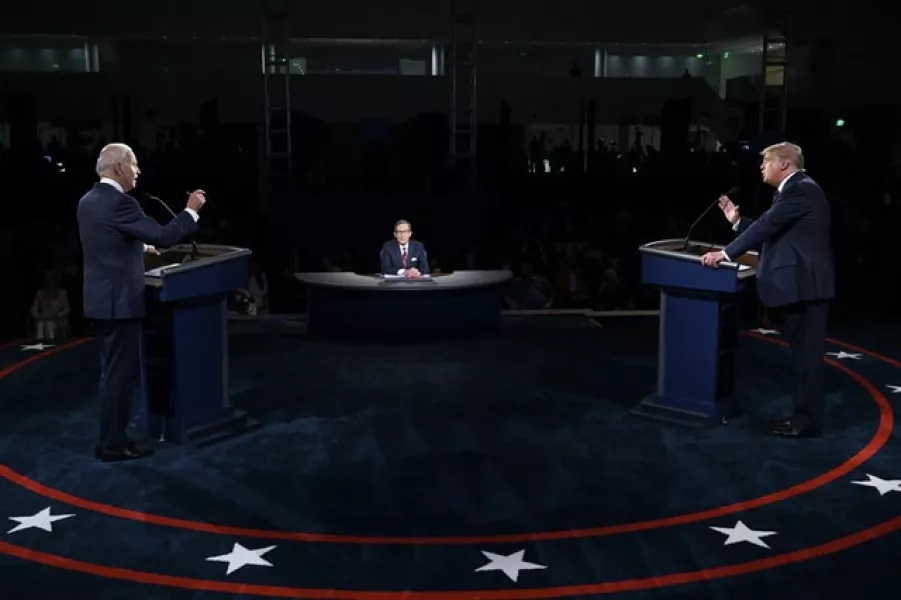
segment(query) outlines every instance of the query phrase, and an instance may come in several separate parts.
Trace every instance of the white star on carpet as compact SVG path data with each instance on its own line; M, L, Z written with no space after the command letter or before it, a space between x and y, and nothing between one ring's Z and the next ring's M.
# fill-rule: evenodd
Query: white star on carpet
M757 333L761 335L775 335L780 333L778 330L761 328L756 329L752 330L753 333Z
M747 542L763 548L771 549L761 538L776 535L776 532L770 531L759 531L748 528L740 519L733 528L715 527L709 527L713 530L728 536L723 545L729 545L743 542Z
M20 523L6 533L10 534L33 528L40 529L47 532L52 532L52 524L57 521L69 518L74 516L74 514L56 515L51 515L51 508L47 507L41 511L31 516L9 517L10 520Z
M901 394L901 386L891 385L886 385L886 387L890 389L892 394Z
M868 481L853 481L850 483L857 485L872 487L879 491L880 497L890 492L901 492L901 479L895 480L885 480L867 473Z
M849 353L842 351L838 352L827 352L827 355L833 356L840 360L847 358L858 360L862 357L862 353Z
M261 557L275 548L277 546L271 546L258 549L248 549L238 543L234 543L232 551L227 554L205 558L207 561L228 563L227 571L226 575L230 574L247 565L272 567L273 564Z
M482 551L482 554L492 562L475 569L475 572L501 571L506 575L514 582L518 581L519 572L523 570L535 570L546 569L546 566L522 560L526 550L521 550L508 556Z
M27 351L35 351L33 350L42 351L46 349L54 347L54 344L49 344L37 343L39 344L27 345L22 345L20 350L24 352Z

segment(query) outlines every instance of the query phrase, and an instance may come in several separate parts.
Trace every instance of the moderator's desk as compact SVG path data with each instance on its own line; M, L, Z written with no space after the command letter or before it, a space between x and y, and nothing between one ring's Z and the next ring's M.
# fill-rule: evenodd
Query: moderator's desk
M349 272L298 273L294 276L307 287L308 332L318 334L336 334L353 335L388 334L479 333L495 329L500 325L504 287L512 278L512 272L505 270L487 270L483 271L461 271L435 276L430 280L416 281L395 281L385 280L375 275L362 275Z

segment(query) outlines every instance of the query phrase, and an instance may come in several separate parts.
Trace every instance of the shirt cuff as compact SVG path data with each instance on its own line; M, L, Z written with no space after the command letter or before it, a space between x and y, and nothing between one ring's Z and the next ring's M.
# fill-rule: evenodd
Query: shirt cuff
M729 256L724 250L723 252L724 257L727 263L728 262L732 262L732 260Z
M405 270L406 269L400 269L397 271L397 275L403 275Z
M741 222L740 218L739 220L735 222L732 226L732 230L734 231L738 231Z
M185 208L185 210L193 219L195 223L199 220L199 215L197 212L190 208Z

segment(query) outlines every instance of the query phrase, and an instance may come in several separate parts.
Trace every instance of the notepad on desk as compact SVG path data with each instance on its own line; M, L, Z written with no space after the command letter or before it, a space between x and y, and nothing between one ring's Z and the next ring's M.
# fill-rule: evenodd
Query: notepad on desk
M409 282L411 283L416 282L429 281L433 281L431 275L421 275L417 277L407 277L402 275L388 274L383 274L382 277L385 281L396 282Z

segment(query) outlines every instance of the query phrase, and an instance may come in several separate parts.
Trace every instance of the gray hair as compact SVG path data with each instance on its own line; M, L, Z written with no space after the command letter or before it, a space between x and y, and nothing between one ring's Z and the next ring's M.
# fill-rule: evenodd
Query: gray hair
M787 161L794 165L799 170L804 170L804 157L803 152L800 146L787 142L782 142L768 146L760 153L762 157L768 154L773 154L781 160Z
M128 145L120 143L112 143L107 145L100 151L96 165L96 172L98 176L101 176L118 162L125 160L129 153L132 153L132 149Z

